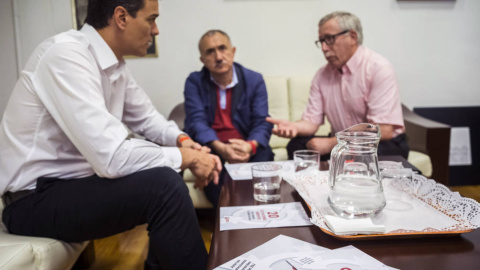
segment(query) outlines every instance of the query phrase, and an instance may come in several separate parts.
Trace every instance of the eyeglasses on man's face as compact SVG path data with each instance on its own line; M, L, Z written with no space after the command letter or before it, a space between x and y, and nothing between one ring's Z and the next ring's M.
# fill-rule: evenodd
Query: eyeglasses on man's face
M325 37L320 39L316 41L315 42L315 43L318 48L322 48L322 43L324 42L328 45L332 45L335 43L336 37L347 33L351 30L346 30L339 33L332 35L325 35Z

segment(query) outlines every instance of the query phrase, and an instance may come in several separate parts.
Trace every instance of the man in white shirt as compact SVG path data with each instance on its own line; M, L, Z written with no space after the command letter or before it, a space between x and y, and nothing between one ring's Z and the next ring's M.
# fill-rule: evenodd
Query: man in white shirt
M217 156L209 154L209 149L194 142L174 124L159 114L145 93L136 83L125 65L124 55L144 56L158 30L155 20L158 16L158 0L90 0L85 26L79 31L73 30L59 34L41 43L30 58L13 91L0 126L0 190L5 206L2 219L11 234L46 237L75 242L101 238L128 230L140 224L148 223L150 247L145 269L205 269L207 256L192 203L183 180L175 170L189 168L198 178L196 186L201 188L213 180L217 184L221 163ZM150 140L129 139L127 127Z

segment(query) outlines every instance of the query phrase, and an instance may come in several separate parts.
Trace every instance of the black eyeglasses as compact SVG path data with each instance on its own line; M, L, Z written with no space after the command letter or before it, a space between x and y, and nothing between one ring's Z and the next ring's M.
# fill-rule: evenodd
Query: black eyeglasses
M332 35L324 35L326 36L322 39L318 39L320 40L315 41L315 43L318 48L322 48L322 44L324 41L327 45L331 45L335 43L336 37L347 33L351 30L346 30L339 33Z

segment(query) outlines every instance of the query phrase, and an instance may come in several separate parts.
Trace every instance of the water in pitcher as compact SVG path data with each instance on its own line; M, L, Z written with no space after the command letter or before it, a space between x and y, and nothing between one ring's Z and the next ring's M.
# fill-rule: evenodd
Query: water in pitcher
M335 182L335 186L331 191L328 198L328 202L334 211L341 216L351 218L373 217L385 207L385 198L380 181L373 177L361 175L340 175Z

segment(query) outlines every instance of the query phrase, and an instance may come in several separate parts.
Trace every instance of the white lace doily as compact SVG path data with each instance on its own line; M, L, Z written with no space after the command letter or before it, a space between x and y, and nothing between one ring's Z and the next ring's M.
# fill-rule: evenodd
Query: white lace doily
M463 197L457 192L452 192L445 186L415 173L412 181L386 181L382 183L388 205L372 220L376 224L383 224L386 228L386 234L397 234L458 232L467 231L480 227L480 204L472 199ZM328 171L322 171L315 174L302 174L292 175L283 178L293 186L310 206L312 215L311 222L327 231L331 231L325 224L323 215L336 215L327 203L328 194L330 190L328 186ZM409 206L404 209L394 206L399 202Z

